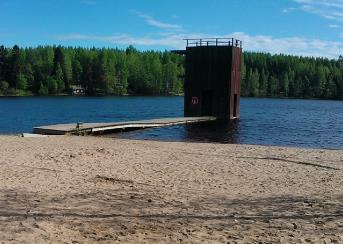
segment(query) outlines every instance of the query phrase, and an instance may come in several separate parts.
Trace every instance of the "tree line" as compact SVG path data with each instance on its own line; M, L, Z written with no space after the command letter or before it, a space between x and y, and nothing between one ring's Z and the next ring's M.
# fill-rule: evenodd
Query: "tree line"
M325 58L303 57L284 55L274 55L263 53L244 52L244 62L242 62L241 79L241 92L243 96L262 97L285 97L308 98L339 99L343 99L343 58L341 57L337 60L330 60Z
M184 71L183 58L178 55L168 52L156 52L152 51L140 52L131 46L125 50L102 48L103 49L91 48L76 48L56 46L42 46L35 48L20 48L16 45L12 48L6 48L0 45L0 94L7 95L48 95L61 94L70 92L73 86L82 86L88 95L100 95L147 94L180 94L183 90L183 81Z
M139 51L130 45L126 50L103 48L77 48L57 46L42 46L35 48L20 48L16 45L12 48L0 47L0 95L49 95L69 93L74 86L82 86L86 91L88 95L100 95L147 94L158 95L183 93L184 65L184 57L167 51L162 52L154 51ZM343 58L332 60L324 58L304 57L285 55L273 55L266 53L244 52L241 73L241 96L264 97L287 97L310 98L343 99Z

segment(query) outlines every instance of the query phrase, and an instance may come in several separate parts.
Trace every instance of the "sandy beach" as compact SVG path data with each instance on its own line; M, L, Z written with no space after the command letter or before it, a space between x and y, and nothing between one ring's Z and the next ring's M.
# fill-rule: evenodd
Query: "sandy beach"
M91 243L95 242L110 243L116 242L129 243L343 243L343 150L318 150L244 145L143 141L106 138L64 136L44 138L23 138L12 136L0 136L0 241L7 243Z

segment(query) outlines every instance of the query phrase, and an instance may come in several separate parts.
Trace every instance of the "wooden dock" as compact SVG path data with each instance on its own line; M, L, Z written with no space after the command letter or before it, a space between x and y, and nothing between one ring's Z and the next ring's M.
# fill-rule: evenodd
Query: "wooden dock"
M216 117L207 116L202 117L189 117L171 118L153 119L149 120L133 121L118 122L106 123L83 123L61 124L36 127L33 129L33 133L37 134L50 135L81 134L86 134L105 133L119 131L140 129L166 126L182 124L196 123L216 120Z

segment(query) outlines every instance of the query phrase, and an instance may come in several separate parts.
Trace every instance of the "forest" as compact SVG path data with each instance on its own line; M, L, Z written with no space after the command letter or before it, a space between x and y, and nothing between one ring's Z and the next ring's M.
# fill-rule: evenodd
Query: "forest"
M305 98L339 99L343 99L343 59L341 55L337 60L330 60L325 58L303 57L284 55L274 55L263 53L258 53L246 52L244 55L244 63L241 72L241 90L242 96L263 97L282 97Z
M131 46L124 50L115 49L75 48L56 46L43 46L35 48L19 48L17 45L10 49L0 46L0 93L7 95L44 95L69 94L73 86L82 86L86 91L87 95L113 95L136 94L151 94L155 95L164 94L178 94L182 93L183 82L182 78L184 73L183 60L181 56L167 52L156 52L152 51L140 52Z
M175 95L183 93L184 65L184 57L167 51L139 51L130 45L126 50L105 48L77 48L57 46L41 46L34 48L21 48L16 45L11 48L0 46L0 95L11 96L36 95L49 95L70 94L73 87L83 87L88 95L123 95L127 94L154 95ZM283 97L308 98L343 99L343 58L340 57L336 60L321 58L292 56L280 54L274 55L266 53L244 52L241 73L241 90L242 96L260 97Z

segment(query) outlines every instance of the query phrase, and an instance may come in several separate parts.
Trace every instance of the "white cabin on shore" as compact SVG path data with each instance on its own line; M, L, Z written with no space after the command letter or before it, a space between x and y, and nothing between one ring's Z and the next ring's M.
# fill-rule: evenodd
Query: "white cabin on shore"
M80 95L85 95L85 89L81 86L73 86L71 87L72 91L72 95L77 95L75 96Z

